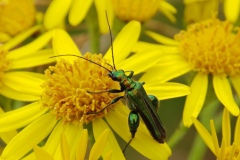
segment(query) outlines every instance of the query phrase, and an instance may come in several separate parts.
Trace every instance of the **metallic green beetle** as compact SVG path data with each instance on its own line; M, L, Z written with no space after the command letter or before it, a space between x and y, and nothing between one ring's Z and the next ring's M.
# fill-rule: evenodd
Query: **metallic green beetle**
M101 66L109 71L108 76L114 81L115 81L119 82L120 86L120 90L118 89L111 89L103 91L97 92L88 92L91 93L101 93L105 92L116 93L124 92L124 95L122 96L117 97L110 102L106 107L99 111L93 114L95 114L99 113L105 110L106 108L115 103L121 99L125 99L126 103L128 107L131 111L128 118L128 123L130 130L131 134L131 138L130 140L123 151L124 152L126 148L130 143L134 137L136 132L139 125L139 118L138 114L141 114L140 115L147 127L150 133L154 139L160 143L164 143L164 142L166 138L166 131L161 120L157 113L158 104L158 100L155 96L151 95L147 95L147 94L143 86L144 83L139 82L132 79L134 72L132 71L127 71L131 73L127 76L123 70L117 70L115 66L114 60L112 36L111 30L107 17L107 20L111 37L112 60L113 62L112 71L98 64L97 65Z
M112 89L96 92L88 91L89 93L98 94L105 92L116 93L124 92L124 95L117 97L110 102L106 107L101 110L97 112L86 113L89 114L97 114L103 111L108 107L121 99L125 99L126 103L128 107L131 111L128 118L128 123L131 134L131 139L127 144L123 151L124 152L134 137L140 122L138 113L146 125L150 133L154 139L160 143L164 143L166 136L166 131L161 120L157 113L158 103L158 99L152 95L148 95L143 87L143 83L136 81L135 82L132 78L135 72L131 71L127 71L131 73L127 76L123 70L117 70L115 66L114 59L112 40L112 35L108 20L108 17L107 20L111 37L112 59L113 63L112 70L110 70L103 66L97 63L82 57L74 55L62 55L54 56L52 57L67 56L73 56L78 57L84 59L101 67L109 71L108 75L113 81L117 81L120 85L120 89Z

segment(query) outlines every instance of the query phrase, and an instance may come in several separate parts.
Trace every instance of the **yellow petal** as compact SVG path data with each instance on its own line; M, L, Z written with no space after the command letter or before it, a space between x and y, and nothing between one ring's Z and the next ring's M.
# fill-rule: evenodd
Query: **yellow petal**
M5 42L9 41L12 37L8 34L4 32L0 32L0 42Z
M140 34L141 27L140 22L136 21L131 21L120 31L113 43L114 58L116 66L126 58L130 53L131 49L137 41ZM111 46L104 57L105 58L111 60L112 60Z
M153 32L151 31L145 31L146 34L152 38L160 43L168 45L171 45L178 46L178 42L177 42L172 39L161 35Z
M1 140L5 143L8 144L11 140L12 138L16 136L18 132L16 130L12 130L12 131L5 132L1 132L0 135Z
M85 157L87 149L88 139L88 131L87 129L83 129L81 135L80 134L80 139L78 143L77 142L76 155L76 160L83 160Z
M52 49L45 49L43 50L37 51L30 55L24 57L19 57L19 59L15 60L8 59L11 61L11 68L9 69L19 69L33 67L40 65L51 63L52 63L56 60L52 58L49 57L54 56L53 51Z
M237 76L231 76L230 78L234 87L234 88L240 98L240 84L239 86L240 79L240 75L235 75Z
M75 26L79 24L86 16L87 13L93 2L93 0L86 0L88 1L82 0L73 0L69 13L69 21L71 25Z
M211 135L209 133L204 127L196 118L192 117L192 120L195 127L201 137L207 145L212 152L215 153L214 150L214 146Z
M171 151L167 144L165 143L159 143L155 140L152 137L146 127L144 123L140 122L140 124L134 139L131 141L130 145L136 150L143 155L149 159L157 159L166 160L171 155ZM105 118L113 130L122 138L127 142L131 139L131 134L129 130L128 123L128 115L130 111L127 108L120 105L121 106L116 106L113 112L115 113L108 114Z
M220 150L218 157L225 157L225 155L227 148L226 147L224 138L222 138L222 140Z
M39 100L42 93L42 89L43 90L41 86L44 82L45 76L42 74L30 72L9 72L5 74L3 80L2 79L3 84L19 92L25 93L26 94L35 95L39 96Z
M51 2L45 14L43 22L44 27L48 30L53 28L56 27L63 22L69 10L70 6L72 2L72 0L64 1L66 0L55 0Z
M0 133L0 137L5 144L8 144L11 140L12 138L16 136L18 132L15 130L11 130L13 131L1 132ZM0 114L4 113L4 112L0 107Z
M17 100L22 101L35 101L40 99L40 95L34 95L28 94L21 92L15 90L10 87L4 85L2 86L1 86L0 90L0 94L4 95L6 97Z
M184 4L187 5L191 3L193 3L199 0L183 0ZM205 0L202 0L203 1ZM200 0L200 1L201 1L201 0Z
M27 153L36 145L40 142L51 132L57 121L56 121L54 116L50 113L48 113L44 115L36 120L25 128L16 136L15 136L5 148L2 153L2 157L6 159L19 159Z
M55 52L56 56L58 55L66 55L70 54L73 55L80 56L82 55L79 50L78 48L73 41L67 32L63 30L59 29L56 29L53 36L53 44L54 54ZM69 56L65 56L64 59L66 59L70 61L72 61L76 59L76 57ZM58 58L62 58L64 57L60 57Z
M83 129L83 128L82 124L81 126L73 125L67 125L69 126L65 127L64 133L66 136L67 141L69 145L70 155L70 159L75 159L76 153L76 149L78 144L80 140L80 136Z
M173 14L177 12L177 10L173 7L175 6L173 6L169 3L165 1L160 1L159 4L159 11L163 13L171 22L175 23L176 21L176 19Z
M38 25L33 27L32 27L21 33L17 35L13 38L6 42L3 46L3 47L5 50L9 50L13 48L29 37L31 36L29 35L31 35L42 28L40 27L42 26Z
M110 131L109 129L105 129L97 139L92 148L89 156L89 160L95 160L100 158L98 157L100 157L102 153L105 148L105 146L107 142L108 136Z
M212 120L210 120L210 125L212 138L213 140L214 150L212 152L217 156L219 153L219 145L217 135L217 133L214 125L214 121Z
M34 52L42 48L47 45L52 37L52 31L49 31L45 33L39 37L37 39L26 45L17 49L11 51L7 54L7 58L10 59L17 59L24 56L27 56L33 52Z
M103 159L104 160L111 160L112 158L113 151L109 151L105 156Z
M106 146L105 145L105 149L102 154L103 156L104 157L105 157L109 150L113 150L114 154L112 157L112 159L117 159L121 160L124 159L123 153L122 152L115 137L111 131L110 131ZM109 129L109 126L101 119L95 119L97 120L93 121L93 131L95 139L99 137L104 130Z
M0 137L4 142L4 143L8 144L10 142L12 138L16 136L18 132L15 130L11 130L13 131L1 132L0 133ZM4 112L0 106L0 115L4 113Z
M224 12L227 19L228 20L235 23L239 16L240 8L240 1L238 0L225 0L224 3Z
M169 3L165 1L160 1L160 5L167 8L166 10L170 11L172 13L177 13L177 9Z
M150 49L154 50L152 49L159 50L161 52L165 53L165 55L172 54L176 54L178 53L179 55L179 50L178 46L163 45L150 43L146 42L139 41L137 42L136 42L132 49L133 52L140 52L144 50L152 50Z
M159 60L158 64L150 68L141 78L144 82L145 81L149 83L164 82L165 82L171 79L175 78L184 74L192 70L192 68L180 55L174 54L176 55L169 55L161 56L161 58L159 58ZM156 73L160 73L158 72L162 73L156 75Z
M4 132L9 131L23 127L32 122L36 119L40 117L42 115L48 110L46 109L42 109L40 106L39 102L35 102L28 105L22 107L18 109L1 114L0 119L0 132Z
M150 85L149 86L147 82L146 83L144 86L145 89L148 95L149 94L156 96L159 100L162 100L172 98L183 96L184 96L190 93L190 88L187 86L182 84L170 82L160 83ZM141 82L141 79L140 80Z
M128 58L121 63L117 64L118 68L120 68L124 70L133 70L134 72L134 74L138 74L138 73L146 71L149 68L155 64L159 61L159 57L161 57L161 51L155 50L145 50L141 52L139 52L134 55L129 58Z
M235 143L240 144L240 116L238 116L238 117L235 128L234 138L234 142L237 142Z
M76 153L77 142L78 144L79 142L80 135L82 131L82 126L72 125L66 125L65 123L64 129L64 133L66 137L68 143L70 154L70 159L75 159ZM59 145L54 156L54 159L62 159L62 155L60 145Z
M34 152L31 153L26 156L23 156L25 157L21 159L23 160L31 160L36 159L36 156ZM42 160L41 158L40 160ZM37 160L38 160L38 159L37 158Z
M239 160L240 157L239 154L236 156L236 153L239 153L239 149L238 147L239 145L234 142L233 142L232 146L230 147L232 147L229 154L228 159L230 160L234 160L235 159Z
M36 156L36 159L39 160L54 160L52 156L41 148L37 146L34 147L34 152Z
M95 6L97 11L99 26L101 33L107 33L109 32L109 28L107 23L106 14L107 12L107 17L111 28L111 25L112 27L114 15L113 10L111 3L112 3L111 0L104 0L98 1L100 0L94 0Z
M44 151L45 149L50 155L54 155L59 145L59 143L61 135L63 132L64 126L67 124L63 124L61 120L54 128L54 129L51 133L44 147Z
M128 115L130 112L128 108L122 104L120 105L116 105L113 112L112 113L105 116L106 119L108 123L113 129L113 130L117 132L117 134L121 136L125 141L129 141L131 136L130 137L131 133L129 132L128 123ZM121 123L121 125L118 124ZM125 134L128 133L130 134Z
M190 127L192 123L192 121L191 117L197 118L197 117L201 110L203 106L205 99L207 91L208 83L208 76L205 74L198 73L194 78L191 84L190 89L191 92L187 97L184 108L183 115L183 122L185 126ZM199 87L200 86L202 87Z
M222 125L222 136L225 140L226 147L229 147L231 144L231 130L229 113L225 108L223 112Z
M71 159L70 158L70 155L69 146L66 138L64 134L62 134L61 137L61 142L60 140L61 144L60 146L61 146L62 159L67 160Z
M215 92L217 96L220 101L229 111L230 112L235 116L239 115L239 108L233 98L233 96L230 85L226 77L218 76L219 75L214 75L213 78L213 84Z

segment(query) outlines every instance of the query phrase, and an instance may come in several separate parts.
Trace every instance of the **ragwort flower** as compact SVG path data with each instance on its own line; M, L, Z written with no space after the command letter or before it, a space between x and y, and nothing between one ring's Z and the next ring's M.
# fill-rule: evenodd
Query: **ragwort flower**
M8 41L12 37L25 30L31 27L35 22L35 17L36 12L34 4L32 0L6 0L0 2L0 42L4 42Z
M218 0L184 0L185 8L184 13L184 17L185 21L187 24L192 23L199 22L203 20L205 20L211 17L213 13L219 12L220 9L223 3L223 11L226 19L234 23L237 21L240 13L240 1L236 0L226 0L222 1Z
M94 111L98 111L105 107L111 100L113 96L118 96L110 93L98 94L92 94L87 91L92 91L113 88L108 88L116 85L107 75L107 70L99 66L77 57L69 56L64 57L57 57L57 65L49 67L46 73L46 81L34 81L35 86L44 86L38 93L42 92L39 96L40 101L35 102L16 110L2 114L0 118L0 132L16 129L26 126L23 130L8 143L2 154L2 158L17 159L21 158L46 137L50 134L43 148L50 154L54 155L61 151L59 149L59 142L62 132L68 137L79 137L85 124L91 121L94 135L94 137L98 137L105 129L112 128L126 141L129 141L131 137L127 123L127 119L129 111L126 106L119 102L99 114L86 114ZM126 25L119 34L113 43L115 63L123 69L129 68L134 69L135 73L139 73L144 71L153 65L157 62L157 57L161 52L148 50L148 54L142 53L141 52L128 58L131 48L136 42L140 33L140 22L133 21ZM144 125L140 123L137 134L131 144L138 152L151 159L166 159L170 156L171 151L166 143L161 144L154 140ZM67 54L82 55L67 33L62 30L56 30L53 39L53 47L57 55ZM114 136L110 136L109 141L106 145L106 150L113 150L112 159L124 159L122 152ZM83 56L107 68L111 69L108 63L111 58L111 50L110 48L102 60L101 55L87 54ZM178 92L172 96L187 94L189 90L187 86L172 84ZM75 155L75 139L71 138L71 141L68 141L70 149L70 159L74 159ZM159 93L163 87L156 87ZM146 64L139 69L139 64ZM40 75L35 79L42 79ZM154 88L150 85L149 90ZM104 158L107 153L103 152ZM145 88L148 93L147 84ZM100 117L103 117L107 120L105 121ZM25 143L24 147L20 147ZM168 94L165 97L172 95ZM30 153L29 157L33 156Z
M171 21L175 22L175 18L172 14L176 13L176 9L170 4L163 0L134 0L130 1L122 0L87 0L89 1L81 0L75 1L69 0L71 1L54 0L50 5L46 12L44 19L44 24L45 28L50 29L57 26L64 21L65 18L69 11L68 19L71 25L75 26L79 24L85 18L90 7L94 4L96 8L98 17L99 28L102 33L107 33L109 30L106 21L106 17L105 13L107 12L109 21L111 27L113 22L114 17L115 13L118 17L126 17L122 20L137 20L144 21L150 18L158 10L168 17ZM61 12L57 11L61 10Z
M49 56L53 55L53 50L48 48L40 50L42 48L46 46L52 37L52 31L47 32L38 38L34 41L26 45L19 48L11 49L15 47L21 42L34 32L39 29L39 25L34 27L29 29L19 34L10 40L0 47L0 93L6 97L17 100L24 101L34 101L39 99L40 90L40 86L35 86L32 84L30 79L35 80L35 73L28 72L24 71L16 71L19 69L27 68L49 63L55 61L52 59L48 59Z
M122 20L126 21L137 20L141 22L143 22L153 17L158 10L161 12L173 22L177 21L173 15L175 12L176 14L176 9L164 0L134 0L130 1L126 0L112 0L112 4L114 11L115 15L118 17Z
M238 116L238 117L235 128L234 138L232 144L231 141L231 128L229 112L228 112L225 108L223 112L222 123L222 139L218 139L215 127L214 126L214 122L212 119L210 122L211 132L209 133L204 127L197 119L193 118L193 122L195 127L202 138L211 151L213 152L218 160L239 160L240 158L240 116ZM221 142L221 145L219 145L219 141Z
M157 50L163 50L167 53L163 56L161 54L161 60L158 65L153 68L143 76L155 78L161 81L166 81L184 74L190 71L194 71L196 74L191 84L191 92L187 97L183 113L183 122L185 126L190 126L192 123L191 116L196 118L201 110L204 103L208 87L208 78L210 74L212 77L213 87L217 97L220 101L228 110L232 114L236 116L239 114L239 108L234 100L231 86L231 84L240 97L240 47L240 32L238 27L234 27L229 21L221 21L216 18L213 18L196 24L189 25L186 31L181 31L179 34L175 35L175 41L152 32L147 32L147 34L156 40L165 44L161 46L157 45L152 45L142 42L137 43L135 50L151 48L155 48ZM155 73L159 71L161 69L161 75L157 77Z
M50 82L46 86L45 92L47 96L46 102L51 109L52 113L56 113L57 117L65 117L61 119L66 123L75 123L81 126L82 124L92 122L94 135L98 134L103 129L97 129L97 128L110 125L125 141L129 141L128 127L122 125L122 122L126 122L129 111L122 103L118 103L109 107L102 112L95 114L87 114L101 111L106 105L110 103L112 99L120 95L107 93L95 94L88 93L87 91L99 91L111 89L119 89L119 84L113 81L107 76L109 70L113 69L109 65L111 57L111 50L110 48L102 60L101 55L96 55L86 54L84 57L94 62L101 64L104 68L100 67L97 65L75 57L65 57L71 62L67 64L59 57L59 67L50 69L50 70L54 72L56 77L52 77ZM137 69L137 63L130 64L135 71L136 74L148 68L156 62L156 57L157 53L149 52L148 56L139 54L124 60L129 54L130 47L135 43L140 32L140 23L133 21L128 24L121 32L125 34L119 34L113 43L114 51L115 63L119 66L124 69L129 66L128 61L134 60L139 63L146 61L148 59L153 63L145 64L145 68ZM53 45L55 48L57 54L74 53L79 56L79 52L71 42L67 35L59 32L55 40ZM149 145L158 145L154 147L160 148L166 152L166 154L161 153L161 154L152 153L143 148L141 142L134 139L133 143L131 145L142 154L150 158L159 156L166 157L170 152L166 144L162 145L153 140L149 140ZM151 138L146 130L142 130L142 134L148 134L147 138ZM114 153L119 152L119 147L115 146L111 147L117 149ZM100 118L105 117L108 124L102 120ZM138 132L140 137L141 131L141 125ZM70 65L72 60L74 65ZM70 77L74 74L74 79ZM69 39L69 44L67 43L67 39ZM73 72L70 75L69 71ZM107 61L103 59L110 59ZM63 41L65 44L63 47ZM104 69L108 67L108 70ZM70 81L67 84L66 81Z
M185 7L184 12L184 19L187 24L192 23L199 22L208 19L212 16L212 14L218 11L219 4L219 0L184 0Z

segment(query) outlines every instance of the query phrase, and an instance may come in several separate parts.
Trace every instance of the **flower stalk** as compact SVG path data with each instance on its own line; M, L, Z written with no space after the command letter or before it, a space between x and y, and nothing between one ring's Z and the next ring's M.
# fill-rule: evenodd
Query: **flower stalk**
M97 16L96 10L94 6L91 6L88 14L86 18L86 23L89 35L89 39L90 49L91 53L96 54L94 53L99 53L99 47L100 43L99 40L100 34L98 25L98 21L94 20Z

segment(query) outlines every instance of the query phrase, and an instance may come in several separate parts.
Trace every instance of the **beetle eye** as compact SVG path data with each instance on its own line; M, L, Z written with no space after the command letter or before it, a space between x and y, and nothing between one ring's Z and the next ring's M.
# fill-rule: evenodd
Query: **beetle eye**
M112 80L116 81L117 79L117 77L111 72L109 72L108 75Z
M113 74L111 78L113 79L111 80L117 81L118 80L116 76L114 75Z

